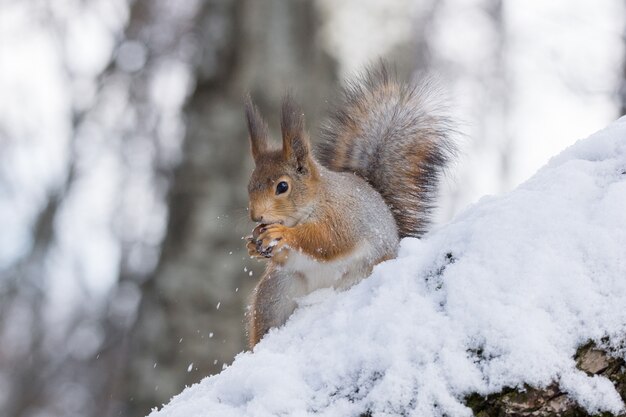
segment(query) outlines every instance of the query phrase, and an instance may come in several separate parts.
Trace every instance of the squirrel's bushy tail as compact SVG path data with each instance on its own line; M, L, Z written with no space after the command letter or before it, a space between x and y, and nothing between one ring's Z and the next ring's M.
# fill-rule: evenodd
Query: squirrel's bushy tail
M382 62L344 87L342 103L322 129L322 142L318 149L318 156L321 163L331 170L353 172L364 178L379 192L390 207L399 229L400 237L411 236L418 237L426 231L436 195L438 183L444 168L455 152L455 147L450 137L451 123L444 113L437 88L429 80L415 84L399 83Z

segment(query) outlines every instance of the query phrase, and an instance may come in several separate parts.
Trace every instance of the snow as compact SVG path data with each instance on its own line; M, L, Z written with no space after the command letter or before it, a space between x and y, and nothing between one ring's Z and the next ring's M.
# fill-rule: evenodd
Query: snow
M231 366L185 390L152 417L251 416L356 416L368 410L375 416L405 415L418 416L471 416L471 411L462 402L467 393L494 394L505 387L546 386L553 381L589 411L623 412L625 406L611 383L601 376L590 377L576 369L573 357L578 346L589 340L616 348L626 337L626 116L595 135L570 147L513 192L497 197L486 197L464 211L450 223L420 239L403 239L398 258L377 266L371 276L346 292L321 290L301 300L301 305L284 327L272 330L253 351L239 354Z

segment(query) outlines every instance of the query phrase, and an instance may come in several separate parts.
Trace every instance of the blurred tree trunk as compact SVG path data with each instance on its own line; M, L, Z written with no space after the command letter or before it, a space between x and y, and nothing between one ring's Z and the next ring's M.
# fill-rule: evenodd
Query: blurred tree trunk
M44 342L47 335L44 321L45 292L44 275L45 263L54 238L54 221L58 212L59 204L66 190L62 187L50 196L38 215L33 228L33 245L27 253L7 270L1 270L0 305L0 333L6 340L2 341L10 348L0 345L0 370L7 373L10 383L6 385L10 399L3 404L2 411L11 416L22 416L31 413L46 402L46 386L49 378L46 371L54 367L55 362L47 350ZM11 340L19 336L11 326L20 321L29 328L27 334L18 338L17 342ZM68 174L67 182L68 186L72 176ZM15 348L10 342L16 343Z
M499 121L498 131L493 135L499 139L497 148L499 155L499 174L503 180L503 188L511 187L511 160L514 149L513 141L509 126L511 107L510 99L511 91L511 82L507 63L508 41L507 30L504 12L505 5L502 0L490 0L485 7L493 23L495 35L494 61L493 68L493 91L491 103L491 113L496 115L495 120Z
M619 87L618 91L619 97L619 116L626 115L626 54L622 54L622 62L621 77L619 83ZM624 28L622 33L622 37L623 47L626 47L626 28ZM623 5L626 6L626 1L622 1Z
M195 26L190 34L197 44L194 66L195 87L186 106L186 130L181 161L175 170L168 197L168 221L167 230L156 272L142 286L142 298L136 323L129 336L128 366L119 393L127 404L123 416L144 416L154 407L160 406L187 386L220 369L245 347L243 320L247 296L258 274L251 278L243 269L252 267L244 252L241 237L248 232L246 185L251 167L241 102L245 90L249 88L271 123L276 121L280 96L292 85L311 121L319 117L319 106L330 93L335 81L335 66L317 45L316 35L319 25L313 3L304 0L288 2L276 0L252 1L205 1L198 12Z

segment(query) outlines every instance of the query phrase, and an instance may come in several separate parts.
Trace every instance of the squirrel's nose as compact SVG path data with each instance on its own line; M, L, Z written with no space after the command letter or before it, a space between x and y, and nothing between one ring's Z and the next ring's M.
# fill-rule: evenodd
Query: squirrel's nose
M260 216L255 210L251 208L250 211L250 217L253 222L261 223L263 218L263 216Z

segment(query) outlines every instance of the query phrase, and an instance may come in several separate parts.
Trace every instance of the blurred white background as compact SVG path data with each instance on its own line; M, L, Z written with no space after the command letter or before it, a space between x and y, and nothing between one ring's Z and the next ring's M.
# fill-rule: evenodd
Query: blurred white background
M187 385L221 368L243 349L243 316L246 297L259 269L244 256L240 237L247 233L245 187L251 166L241 112L241 96L249 89L273 123L281 93L292 86L303 103L314 132L340 81L382 56L394 63L402 75L433 74L447 92L463 152L443 185L437 222L444 222L484 195L506 192L525 180L562 149L607 125L622 114L626 105L624 79L626 10L623 1L393 0L295 1L285 5L277 0L135 1L118 0L60 1L0 0L0 389L0 416L141 416Z

